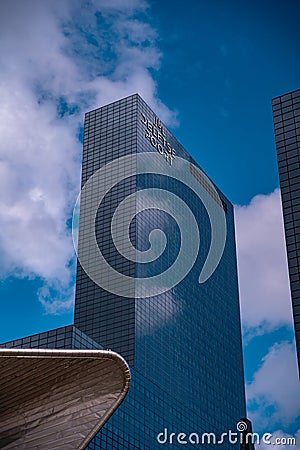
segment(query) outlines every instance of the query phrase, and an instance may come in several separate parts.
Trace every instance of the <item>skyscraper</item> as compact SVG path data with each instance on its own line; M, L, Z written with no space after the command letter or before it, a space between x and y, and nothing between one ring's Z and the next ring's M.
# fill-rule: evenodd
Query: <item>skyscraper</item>
M80 222L75 311L75 326L102 345L120 353L131 364L133 385L127 400L100 433L98 444L91 444L90 449L105 448L155 449L161 447L155 437L166 428L171 432L211 431L218 433L235 428L236 421L245 414L244 388L234 230L232 205L207 177L196 163L148 106L137 94L86 114L82 171L82 190L80 202Z
M127 398L88 446L88 450L109 449L138 449L181 448L187 439L188 447L197 443L197 435L214 432L217 437L229 430L237 431L236 425L240 418L245 416L245 402L233 211L231 203L211 181L139 95L135 94L111 104L87 113L85 119L81 194L79 199L80 215L74 327L69 345L76 339L85 345L111 349L121 354L131 366L131 386ZM211 437L207 435L201 448L208 448ZM221 449L234 448L225 439Z
M279 173L284 222L286 244L289 270L289 276L292 301L299 371L300 369L300 90L295 91L275 98L272 103Z

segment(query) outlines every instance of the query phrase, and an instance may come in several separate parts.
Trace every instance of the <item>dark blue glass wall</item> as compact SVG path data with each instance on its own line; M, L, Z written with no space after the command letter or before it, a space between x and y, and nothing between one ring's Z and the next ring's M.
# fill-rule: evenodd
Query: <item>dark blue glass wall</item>
M273 99L272 105L273 110L275 134L281 193L287 252L290 284L294 321L299 373L300 373L300 166L299 162L300 158L300 90L298 90Z
M55 349L104 349L102 347L81 331L75 328L73 324L68 326L62 327L44 332L0 344L0 348L32 348Z
M198 278L208 253L211 240L211 225L206 209L197 195L183 183L173 178L157 174L139 174L128 176L124 169L124 180L111 189L99 207L96 220L96 232L98 245L109 264L117 271L135 279L154 276L164 271L175 262L181 248L181 233L174 217L162 210L162 204L159 200L153 207L137 213L130 226L130 238L133 245L140 251L149 250L149 233L155 229L163 230L167 238L166 248L158 259L147 264L129 261L116 250L111 235L111 223L115 210L127 196L151 187L171 192L182 199L194 214L200 231L200 250L193 268L181 282L165 292L158 295L141 298L128 298L109 292L95 284L78 263L75 315L75 325L100 344L118 352L127 359L132 368L132 382L129 394L125 401L92 442L87 449L131 449L182 448L179 443L160 445L155 437L166 428L171 433L213 432L219 435L229 429L236 430L236 424L240 418L245 416L245 402L234 230L233 208L229 201L218 191L221 201L218 207L223 208L227 226L227 237L224 252L217 269L205 283L199 284ZM175 158L182 158L199 167L169 131L158 122L153 112L137 94L86 114L83 164L83 185L95 171L112 161L127 155L148 152L158 153L160 167L169 164L162 153L169 143L176 153ZM223 443L220 448L227 449L236 447ZM155 140L150 125L156 122L157 126L154 130ZM130 207L134 210L137 205L133 202ZM160 130L165 134L161 137L157 134ZM207 448L211 446L203 444L200 448ZM185 448L195 448L191 443ZM162 147L157 147L158 141L162 143ZM82 224L80 232L85 232ZM150 124L145 124L146 117Z
M133 366L134 360L135 310L135 299L119 297L95 284L84 271L78 261L77 268L75 308L75 315L74 322L77 327L103 346L119 353ZM130 97L86 114L84 132L84 146L82 166L82 187L95 172L117 158L136 153L137 142L136 137L136 122L137 108L136 97ZM96 222L96 234L99 247L110 264L118 270L134 277L135 269L134 263L127 261L114 251L110 230L111 218L116 207L125 196L135 191L135 177L129 177L110 191L99 207ZM85 232L84 226L80 223L79 236Z

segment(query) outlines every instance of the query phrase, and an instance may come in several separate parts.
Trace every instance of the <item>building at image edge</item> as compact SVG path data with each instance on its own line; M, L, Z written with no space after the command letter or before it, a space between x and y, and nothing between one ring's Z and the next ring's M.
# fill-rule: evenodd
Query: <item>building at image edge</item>
M274 98L272 104L277 154L282 204L289 273L290 286L291 294L298 362L299 374L300 372L300 89L287 94Z

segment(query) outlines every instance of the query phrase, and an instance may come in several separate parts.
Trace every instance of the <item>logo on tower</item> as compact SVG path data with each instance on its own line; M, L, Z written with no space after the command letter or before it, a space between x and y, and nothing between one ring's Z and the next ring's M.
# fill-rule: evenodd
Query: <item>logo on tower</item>
M149 140L152 146L157 150L159 154L161 154L170 165L172 165L174 159L176 154L175 150L167 140L165 130L161 122L155 115L153 123L144 115L146 114L141 113L142 118L141 121L145 126L145 138Z

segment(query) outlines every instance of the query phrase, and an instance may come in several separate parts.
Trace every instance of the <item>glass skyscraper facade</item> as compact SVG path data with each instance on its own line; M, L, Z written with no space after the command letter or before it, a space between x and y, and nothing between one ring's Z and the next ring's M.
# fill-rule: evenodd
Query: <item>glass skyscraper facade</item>
M246 416L233 212L232 204L211 181L139 95L135 94L86 114L84 132L84 146L82 168L82 189L80 199L80 217L74 327L65 327L61 333L68 337L68 345L108 348L121 354L130 365L132 378L130 390L125 400L88 446L88 450L109 449L152 450L165 448L210 448L209 437L197 445L196 434L215 433L217 438L229 430L236 431L239 419ZM225 450L237 447L226 440L219 447ZM15 342L6 346L22 346L22 342Z
M197 164L139 96L134 95L86 114L85 125L82 188L87 190L81 198L81 218L79 235L79 260L83 260L83 266L78 263L75 311L75 326L102 345L120 353L131 364L133 381L128 397L89 448L148 449L162 448L155 437L167 427L170 433L213 432L220 434L228 429L236 430L236 422L245 415L245 404L233 213L232 205L208 179ZM199 284L199 276L213 252L222 253L213 273ZM216 232L223 233L221 221L225 221L226 235L224 246L217 242ZM91 209L95 209L95 230L87 225ZM100 266L98 276L88 264L92 257ZM104 266L94 249L95 240L108 266ZM80 251L87 253L86 262L80 255ZM96 202L90 204L93 191Z
M277 153L282 203L283 210L285 234L289 270L289 274L296 340L298 360L298 366L300 371L300 89L273 99L272 103Z

